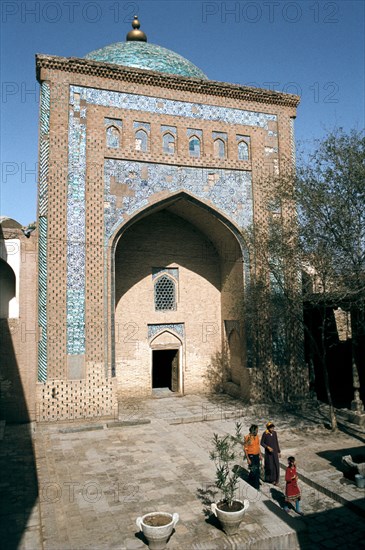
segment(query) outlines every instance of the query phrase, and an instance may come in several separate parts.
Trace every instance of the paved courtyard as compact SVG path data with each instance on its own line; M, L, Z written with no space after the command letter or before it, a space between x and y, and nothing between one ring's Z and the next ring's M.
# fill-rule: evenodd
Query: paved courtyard
M6 549L36 550L41 549L114 549L127 550L147 548L145 539L137 531L135 521L138 516L157 510L179 513L180 520L168 544L171 549L205 549L246 548L265 549L359 548L363 543L365 532L365 492L343 477L340 467L341 455L364 456L364 436L350 435L340 431L335 435L324 426L324 420L317 411L309 410L300 415L266 407L247 407L228 397L189 396L185 397L167 397L121 404L118 419L68 423L40 424L33 426L6 426L1 444L0 464L2 472L1 539ZM279 488L263 483L259 493L246 483L247 465L242 459L238 464L242 473L238 496L251 502L238 535L228 538L209 513L209 505L213 498L214 466L209 457L213 433L234 433L235 420L241 421L245 432L252 422L258 423L262 431L267 420L275 421L282 450L282 464L291 453L297 457L305 516L300 518L294 511L288 515L282 510L284 482L282 476Z

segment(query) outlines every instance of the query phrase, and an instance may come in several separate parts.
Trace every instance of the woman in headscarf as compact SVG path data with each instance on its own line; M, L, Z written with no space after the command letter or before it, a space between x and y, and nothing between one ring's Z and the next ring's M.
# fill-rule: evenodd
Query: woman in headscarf
M258 433L258 426L254 424L249 428L249 434L245 436L244 441L244 450L248 464L250 473L249 474L248 481L255 489L259 490L260 484L260 461L262 457L261 453L259 440Z
M275 425L271 422L266 423L266 429L262 435L261 440L261 445L265 450L264 462L265 470L265 481L273 484L278 486L280 474L279 456L280 458L280 449L277 435L274 429Z

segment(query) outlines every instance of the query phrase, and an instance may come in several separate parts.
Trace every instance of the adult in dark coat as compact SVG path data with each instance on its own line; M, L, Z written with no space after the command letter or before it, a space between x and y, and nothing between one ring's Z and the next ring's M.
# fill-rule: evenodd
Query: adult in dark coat
M280 456L280 449L277 435L274 429L275 425L271 422L267 422L266 429L261 438L261 445L265 450L264 462L265 470L265 481L273 484L278 486L280 474L279 458Z

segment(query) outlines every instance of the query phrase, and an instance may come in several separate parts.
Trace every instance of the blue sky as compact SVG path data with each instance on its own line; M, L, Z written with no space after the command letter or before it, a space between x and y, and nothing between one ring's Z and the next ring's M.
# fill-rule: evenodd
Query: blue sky
M138 14L149 41L175 51L193 62L214 80L257 86L302 95L296 122L296 137L299 142L307 144L314 138L320 138L336 126L364 129L364 73L365 29L363 1L270 0L224 1L187 1L139 0L135 2L114 0L97 1L79 0L11 1L3 0L1 4L1 181L0 214L15 218L24 225L36 219L39 87L35 77L35 53L41 53L69 57L82 57L92 50L114 42L124 41L134 15Z

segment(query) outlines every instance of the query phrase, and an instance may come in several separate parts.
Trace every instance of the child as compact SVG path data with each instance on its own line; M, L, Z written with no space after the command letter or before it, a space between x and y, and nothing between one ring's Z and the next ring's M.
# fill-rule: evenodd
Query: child
M288 459L288 466L286 470L285 479L286 483L285 496L286 503L283 509L287 512L289 512L289 508L288 504L293 504L295 501L295 508L296 512L300 515L304 515L300 507L301 494L297 482L298 478L296 468L295 457L291 456Z

